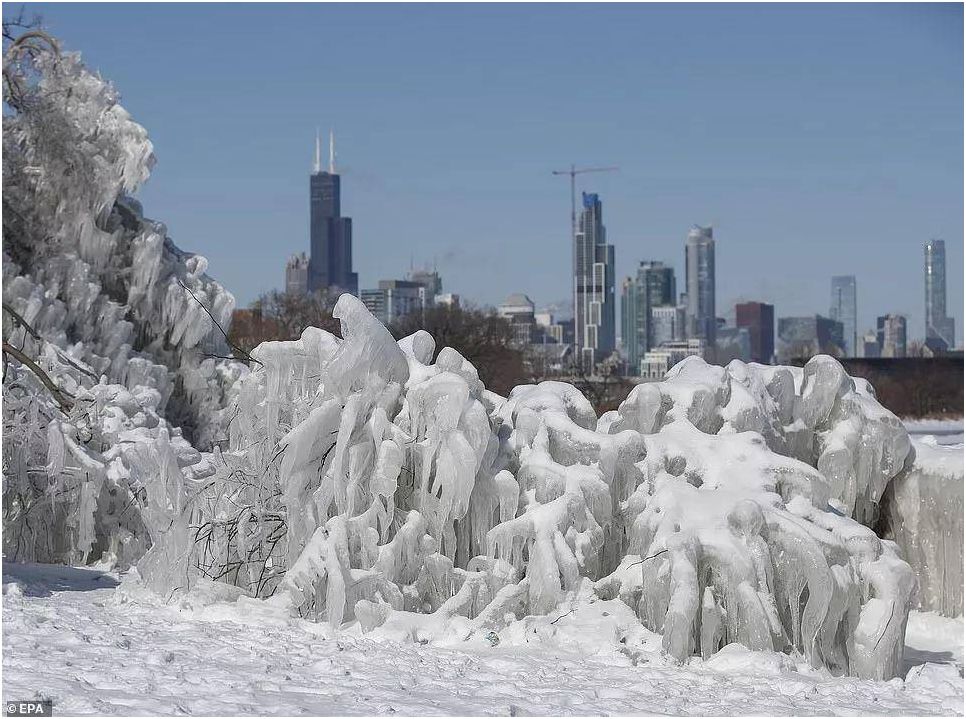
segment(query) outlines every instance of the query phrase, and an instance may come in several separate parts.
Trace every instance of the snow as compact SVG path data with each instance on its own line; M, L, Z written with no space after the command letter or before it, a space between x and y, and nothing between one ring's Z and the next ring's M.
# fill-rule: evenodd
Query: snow
M518 387L505 399L486 393L474 367L450 347L429 364L432 339L422 335L397 343L356 297L344 294L335 306L343 338L309 327L296 342L265 342L252 352L257 364L239 374L230 394L231 428L226 448L199 454L160 418L124 401L87 423L108 452L90 457L73 437L48 430L47 472L63 476L62 436L86 472L79 498L64 518L50 520L73 563L87 563L99 529L110 549L92 558L127 566L111 549L119 545L141 551L137 581L169 601L213 579L297 616L327 621L334 628L357 621L368 632L386 626L434 623L441 634L498 632L518 619L545 615L589 586L596 600L621 599L648 629L662 634L661 650L680 664L737 642L751 649L800 651L811 666L865 678L889 679L899 672L902 639L915 588L914 572L895 550L864 525L887 485L905 470L911 442L898 420L877 403L867 385L851 379L831 357L818 356L800 370L732 362L724 369L693 358L678 365L664 381L633 392L616 412L599 419L578 389L558 381ZM126 526L105 523L97 498L106 469L138 513ZM41 546L51 530L31 537L32 546ZM120 452L120 436L137 439Z
M684 666L672 665L660 652L660 637L644 630L628 607L618 600L604 601L518 622L499 632L497 645L447 636L440 641L419 630L401 639L349 629L338 632L323 624L293 618L260 601L218 602L203 593L173 606L150 601L150 596L120 598L113 587L119 577L88 569L4 563L3 586L3 699L51 697L57 715L236 714L307 715L604 715L612 714L753 715L957 715L963 711L962 621L912 612L905 655L908 677L884 682L831 676L792 656L728 645L706 662L696 658Z
M963 444L964 429L963 418L956 419L906 419L902 421L911 436L921 440L928 436L934 437L937 443L943 445L959 445Z
M963 617L953 618L944 617L936 612L913 611L910 615L906 633L906 648L904 654L904 664L908 670L927 662L943 664L953 664L962 668L963 664Z

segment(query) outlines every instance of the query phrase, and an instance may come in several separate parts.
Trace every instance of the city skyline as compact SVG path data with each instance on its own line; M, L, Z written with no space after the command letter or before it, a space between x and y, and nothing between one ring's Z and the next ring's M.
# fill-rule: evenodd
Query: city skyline
M714 225L717 244L717 305L724 316L742 299L769 302L779 315L798 316L827 310L829 277L843 273L857 276L858 334L873 328L878 315L901 313L909 319L909 338L924 337L922 247L932 236L946 240L948 312L962 328L962 7L725 7L413 8L375 13L348 7L307 7L157 8L37 5L52 31L115 81L131 114L151 130L160 163L140 196L148 215L165 220L176 243L210 258L210 273L233 292L242 306L281 282L261 269L308 248L303 182L315 125L334 126L342 140L346 215L354 217L354 263L363 287L400 274L412 258L436 259L449 287L477 303L495 306L510 292L524 291L541 307L567 301L569 198L549 171L570 162L620 165L621 171L581 180L577 190L600 193L608 207L608 242L616 246L616 277L627 277L642 258L663 261L684 277L681 237L693 223ZM276 64L254 64L232 36L288 37L293 53ZM591 60L561 56L560 41L589 22L595 37L613 37ZM332 48L319 58L308 39L322 24L345 31L326 33ZM542 79L536 92L513 73L524 63ZM168 51L172 36L180 55L162 67L152 67L151 56ZM273 101L251 105L252 87ZM350 36L364 51L345 53ZM202 104L186 113L185 97ZM595 102L573 104L582 95Z

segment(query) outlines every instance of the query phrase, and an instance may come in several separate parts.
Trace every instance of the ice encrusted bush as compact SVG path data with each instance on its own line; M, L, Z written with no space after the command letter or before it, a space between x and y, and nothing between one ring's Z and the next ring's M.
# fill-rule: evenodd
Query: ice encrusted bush
M305 616L339 625L355 619L370 630L400 611L466 619L474 630L494 631L525 615L550 613L589 582L596 597L623 599L648 627L663 634L666 653L681 661L737 641L751 648L801 652L813 665L865 677L889 678L898 671L907 614L914 598L915 576L890 543L848 515L874 506L889 479L902 471L911 445L902 425L830 357L816 357L803 369L733 363L720 369L693 357L676 367L664 382L639 385L618 409L598 419L586 398L571 385L553 382L518 387L505 399L485 390L471 364L448 347L431 363L436 345L423 331L397 343L355 296L342 295L335 308L344 338L310 327L297 342L265 342L252 353L260 363L239 381L227 449L212 454L207 489L192 499L183 521L194 546L152 549L139 569L145 582L156 581L153 572L226 582Z
M4 52L4 100L10 111L4 116L3 382L3 550L9 560L79 563L98 561L122 566L138 560L154 540L147 501L163 478L146 468L151 456L171 458L178 476L203 460L182 432L203 448L223 432L220 412L234 379L245 367L205 356L228 352L213 320L227 322L233 297L205 275L206 259L181 252L168 239L163 225L143 218L139 203L128 197L147 177L154 159L148 135L119 104L114 88L84 67L78 55L59 52L56 42L42 33L28 32Z
M884 536L893 538L899 546L902 555L913 567L919 581L920 608L950 617L961 617L963 613L964 564L963 559L964 481L962 446L937 446L934 437L915 442L915 459L910 468L890 483L883 498L884 511L877 529Z

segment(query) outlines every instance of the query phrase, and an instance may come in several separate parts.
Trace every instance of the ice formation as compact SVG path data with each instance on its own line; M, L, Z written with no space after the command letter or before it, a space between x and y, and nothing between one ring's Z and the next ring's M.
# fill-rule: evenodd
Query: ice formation
M143 218L140 205L128 196L148 175L154 157L146 131L118 104L115 90L83 66L77 55L58 53L52 42L32 51L32 67L24 70L14 42L4 55L4 101L16 111L4 117L3 392L3 545L6 559L24 561L85 562L97 559L123 564L139 560L153 538L143 500L154 484L140 481L154 460L173 478L204 460L181 432L202 448L222 433L220 416L235 376L247 370L237 363L205 357L228 352L212 320L227 323L234 299L205 274L206 259L179 251L167 237L164 225Z
M471 363L447 346L434 358L435 340L423 331L397 342L354 296L342 295L335 309L342 337L308 327L296 341L260 344L249 366L212 356L227 353L212 319L225 323L232 298L207 276L205 259L180 252L126 195L147 176L152 154L145 132L122 111L111 88L67 54L38 61L39 103L56 89L75 88L39 121L27 105L4 125L4 144L12 150L10 205L23 215L4 254L4 548L8 559L137 565L138 579L167 598L211 581L336 626L356 620L367 631L389 622L432 621L489 637L523 616L559 612L570 602L619 598L662 637L667 656L682 662L738 641L751 648L798 652L815 666L863 677L888 678L897 674L908 608L915 600L916 578L893 544L871 531L884 491L916 470L908 434L862 380L852 380L833 358L818 356L801 369L732 363L722 369L692 358L676 366L663 382L638 385L617 410L598 418L587 399L571 385L555 382L516 387L506 399L485 389ZM44 142L53 131L67 144Z
M891 482L882 501L885 511L880 525L882 534L895 539L903 556L913 567L919 580L920 607L951 617L963 616L963 559L964 479L962 446L944 447L928 441L915 441L915 459L910 469Z
M168 590L189 581L221 580L305 616L339 625L356 620L368 631L403 612L459 622L463 632L497 632L516 618L554 612L580 595L623 599L648 627L663 634L666 654L682 662L737 641L753 649L801 652L813 665L865 677L888 678L897 673L907 613L914 598L916 578L894 547L848 514L868 513L891 478L903 471L910 444L901 424L829 357L816 357L803 370L733 363L723 369L693 358L675 367L664 382L639 385L617 411L597 418L587 399L571 385L555 382L516 387L507 399L485 390L471 364L449 347L433 363L434 341L423 331L396 343L355 297L343 294L336 307L343 339L311 327L295 342L264 342L252 355L260 363L237 382L228 446L209 456L210 477L187 480L183 492L192 498L169 541L152 548L138 567L143 581Z

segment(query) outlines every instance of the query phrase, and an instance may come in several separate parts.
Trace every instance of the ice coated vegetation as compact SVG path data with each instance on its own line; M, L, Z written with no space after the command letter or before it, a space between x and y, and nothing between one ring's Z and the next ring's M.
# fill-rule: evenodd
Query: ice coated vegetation
M162 481L178 482L201 457L181 432L203 447L221 433L219 416L231 378L245 368L205 356L228 352L210 314L222 324L229 319L234 298L205 275L206 259L181 252L166 237L164 225L143 218L139 204L126 195L146 179L154 159L147 134L118 103L114 89L84 67L76 54L61 54L46 36L28 33L4 55L4 99L16 112L4 117L3 390L3 547L7 560L82 563L94 558L125 564L139 558L163 528L150 502L158 482L145 483L142 476L155 464L168 470Z
M297 341L262 343L245 364L231 360L216 322L226 326L234 300L206 274L205 258L180 252L128 194L147 178L153 153L145 132L119 105L114 91L72 56L45 49L31 54L31 70L15 74L27 55L5 54L6 98L15 111L4 123L5 219L3 270L3 544L6 560L86 564L132 571L128 580L168 601L198 591L265 600L265 606L329 624L415 636L418 628L498 643L500 631L529 616L565 617L592 602L620 600L645 628L661 635L662 650L674 662L710 657L729 645L793 654L812 667L872 680L899 675L908 612L919 603L953 614L962 612L962 543L936 544L946 532L962 528L962 456L936 461L914 446L900 421L878 403L868 382L850 378L833 358L818 355L801 369L734 362L719 368L692 357L673 368L663 382L638 385L616 411L597 417L588 400L570 384L551 382L516 387L506 399L485 389L468 360L422 331L397 342L354 296L342 295L334 309L342 337L309 327ZM949 484L958 487L958 507L943 505ZM885 523L898 545L872 531Z
M896 478L889 486L887 496L883 498L885 534L898 542L902 556L914 567L919 580L920 607L952 617L963 616L963 557L964 481L962 445L951 447L939 446L932 437L915 443L915 462L909 471Z
M868 678L889 678L897 673L907 613L914 600L916 577L893 546L849 515L869 515L889 481L904 470L911 443L900 422L876 403L868 387L849 378L832 358L818 356L802 370L735 363L720 369L695 358L678 365L664 382L639 385L618 410L598 419L587 400L570 385L553 382L518 387L505 399L484 390L472 365L448 347L435 360L433 338L422 332L396 343L356 298L343 294L335 308L344 339L310 327L297 342L263 343L252 355L260 363L237 384L227 447L207 459L212 473L190 490L168 482L171 530L138 566L143 581L161 592L207 578L227 582L250 594L337 626L356 619L365 630L407 620L396 613L430 614L463 634L497 632L521 616L551 614L581 594L624 601L649 629L662 633L665 652L680 661L738 642L754 649L798 651L813 665Z

